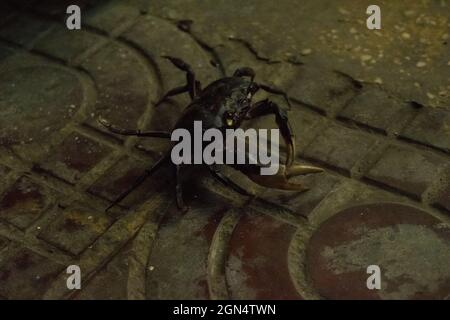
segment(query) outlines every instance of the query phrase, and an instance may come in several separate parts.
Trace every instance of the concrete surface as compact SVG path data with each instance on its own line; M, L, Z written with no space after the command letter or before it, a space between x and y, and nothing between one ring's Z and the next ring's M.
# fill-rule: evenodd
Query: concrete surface
M3 1L0 5L0 225L0 299L56 299L342 299L448 299L450 295L450 59L450 4L446 1L377 1L382 9L382 30L370 31L365 26L367 1L286 1L174 1L43 1ZM183 215L174 204L173 174L165 168L126 199L122 206L105 213L104 209L168 148L166 143L157 140L114 137L96 124L99 115L120 127L146 129L170 129L189 99L181 96L155 108L154 102L168 89L183 83L185 76L160 56L164 53L179 57L191 64L204 85L231 72L239 66L250 66L257 71L256 81L285 89L294 104L289 114L297 139L297 161L323 166L326 172L297 179L311 188L303 194L258 188L236 172L228 172L235 180L259 196L250 201L223 187L199 169L186 184L186 198L191 210ZM64 25L65 2L82 5L82 31L68 31ZM82 289L71 291L66 288L66 266L78 264L82 272ZM381 266L382 290L368 290L366 267L373 264ZM254 122L252 126L274 127L271 117Z

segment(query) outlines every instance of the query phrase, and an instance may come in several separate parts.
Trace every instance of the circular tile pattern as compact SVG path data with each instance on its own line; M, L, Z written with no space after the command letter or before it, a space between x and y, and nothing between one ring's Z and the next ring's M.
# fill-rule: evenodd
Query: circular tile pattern
M290 240L295 232L295 227L286 223L276 220L269 216L258 214L246 214L241 216L239 222L234 230L229 243L229 254L226 266L226 278L232 299L302 299L290 277L286 257Z
M321 225L311 238L306 252L307 272L310 276L314 286L322 297L333 299L444 299L450 296L450 227L426 212L413 207L392 203L378 203L351 207L338 213ZM367 285L368 274L367 267L371 265L378 265L381 270L381 289L368 290Z
M41 140L50 133L63 127L70 118L75 114L83 99L83 89L77 77L61 68L46 66L36 66L10 70L0 75L0 110L0 144L7 145L23 144Z

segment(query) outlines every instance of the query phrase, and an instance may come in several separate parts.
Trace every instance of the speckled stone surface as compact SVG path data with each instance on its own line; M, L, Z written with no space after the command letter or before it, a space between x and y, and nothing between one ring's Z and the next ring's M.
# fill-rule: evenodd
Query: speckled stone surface
M406 4L399 1L377 1L382 9L382 30L370 31L365 25L367 1L295 0L207 1L188 0L72 1L83 8L82 31L68 31L63 23L66 2L45 1L2 1L0 7L0 297L6 299L384 299L448 299L450 295L450 148L450 52L449 47L450 7L447 2L428 0ZM296 138L296 161L325 167L324 173L294 178L308 187L309 192L289 192L260 188L239 173L227 171L230 177L257 196L250 201L221 185L204 170L195 168L184 185L186 201L191 210L184 214L175 207L173 173L166 166L111 211L103 210L169 148L166 141L112 135L96 123L99 115L117 126L147 130L170 130L190 98L185 94L155 107L155 103L166 90L184 84L185 75L160 56L169 54L189 62L204 86L215 79L231 74L237 67L248 66L256 70L256 81L285 90L293 103L288 113ZM82 290L68 290L66 267L79 264L82 274ZM369 290L366 285L368 265L378 265L381 270L381 290ZM271 129L276 125L270 116L247 124ZM268 97L258 93L257 99Z

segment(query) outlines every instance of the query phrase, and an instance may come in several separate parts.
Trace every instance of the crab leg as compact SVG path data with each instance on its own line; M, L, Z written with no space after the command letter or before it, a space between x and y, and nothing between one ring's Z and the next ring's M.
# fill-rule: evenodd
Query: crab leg
M105 212L121 202L124 199L134 190L140 186L148 178L164 164L170 159L169 155L167 153L166 155L162 157L158 160L148 169L140 176L137 179L131 187L123 193L110 204L105 210Z
M323 171L323 169L317 167L306 165L294 165L287 167L284 165L279 165L279 171L274 175L261 175L260 170L262 166L253 164L247 164L243 165L234 165L233 168L237 169L246 175L250 179L254 182L262 186L276 189L296 191L305 191L309 189L299 183L293 183L289 181L289 178L294 177L300 175L304 175L312 173L318 173Z
M195 74L190 65L178 58L170 56L161 56L164 58L168 59L174 66L183 71L186 72L186 80L187 84L186 84L185 88L189 93L191 100L198 96L199 92L201 91L201 87L200 82L196 80ZM180 87L173 90L177 92L174 94L185 92L180 90L185 87Z
M274 114L276 122L280 130L282 136L286 143L287 147L286 166L290 166L293 162L295 157L295 147L294 140L295 138L288 120L287 114L286 110L282 109L275 103L267 99L254 103L254 105L247 114L247 119L251 119L270 114Z
M169 90L165 95L164 93L163 97L158 100L155 104L155 106L157 106L161 104L161 103L165 101L170 97L178 95L189 91L189 89L187 85L183 86L177 87L176 88Z
M186 212L188 209L184 202L183 197L181 170L183 168L179 165L175 165L176 183L176 188L175 192L176 196L177 206L181 211Z
M251 193L241 187L229 178L220 172L220 170L215 166L212 165L208 167L214 178L215 178L224 185L229 187L235 191L245 196L253 196Z
M292 107L288 96L285 92L280 89L271 87L268 86L263 84L259 84L259 88L260 88L265 91L270 93L283 96L286 102L290 109Z
M170 138L171 136L172 135L168 132L164 131L153 131L143 132L140 130L133 130L118 128L109 123L107 120L100 118L99 117L98 122L109 131L116 134L130 136L149 137L166 138Z

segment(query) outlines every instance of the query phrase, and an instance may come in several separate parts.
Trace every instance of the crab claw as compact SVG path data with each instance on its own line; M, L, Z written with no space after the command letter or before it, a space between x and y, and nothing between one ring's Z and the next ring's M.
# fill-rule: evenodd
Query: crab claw
M284 165L280 165L278 172L274 175L260 175L255 169L248 166L239 167L239 170L245 174L249 179L258 184L265 187L284 190L297 191L304 191L309 190L305 186L299 183L293 183L289 181L289 178L300 175L304 175L312 173L318 173L324 171L321 168L307 165L294 165L287 167Z
M324 171L322 168L313 166L305 165L292 165L292 166L286 168L286 177L289 178L300 175L304 175L314 173L319 173Z
M293 141L293 137L290 137L290 138L287 143L287 147L286 162L286 166L291 167L293 164L294 159L296 154L295 145Z

